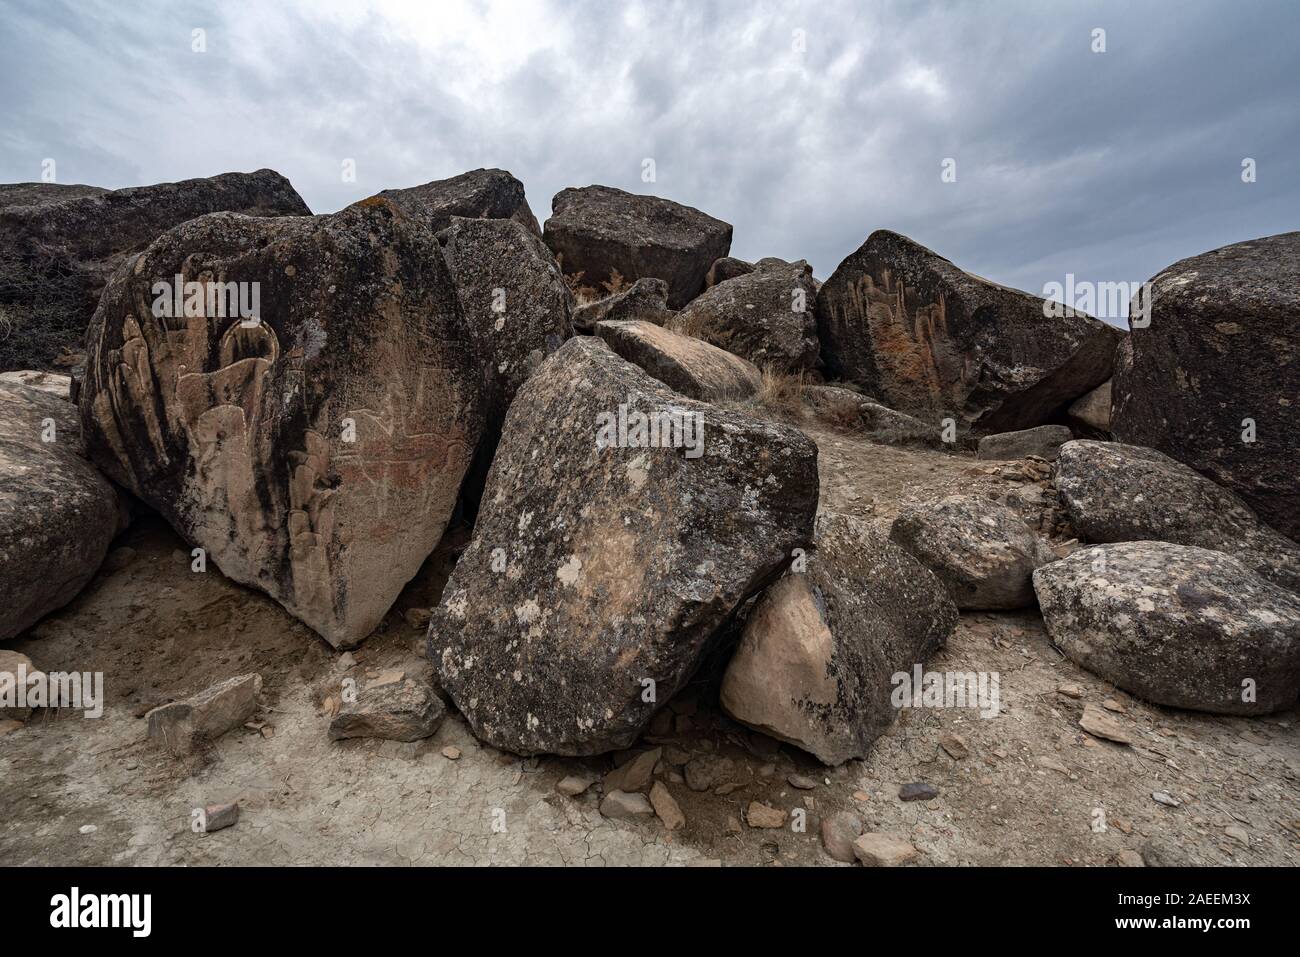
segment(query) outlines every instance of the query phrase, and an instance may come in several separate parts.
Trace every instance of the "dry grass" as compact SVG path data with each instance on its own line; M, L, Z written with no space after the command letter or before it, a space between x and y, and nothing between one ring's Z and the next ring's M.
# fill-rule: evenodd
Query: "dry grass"
M708 325L706 317L699 311L683 311L672 315L665 324L665 328L677 334L701 340L708 341Z
M797 419L804 415L804 394L807 383L804 372L790 373L770 365L765 365L761 371L762 380L759 390L755 396L755 401L769 411L785 415Z
M605 297L615 295L629 288L631 284L627 282L620 272L616 269L612 269L610 279L601 283L605 290Z

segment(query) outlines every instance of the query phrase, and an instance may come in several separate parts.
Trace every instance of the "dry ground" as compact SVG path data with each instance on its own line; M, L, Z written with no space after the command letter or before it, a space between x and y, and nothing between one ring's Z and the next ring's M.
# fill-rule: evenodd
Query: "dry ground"
M98 721L71 714L40 718L0 738L0 864L758 864L833 864L820 848L817 821L825 812L854 807L873 828L904 833L922 853L921 864L1113 864L1120 850L1137 850L1151 863L1281 865L1300 863L1300 732L1295 711L1260 719L1220 718L1143 705L1056 654L1034 612L968 615L929 670L998 672L1001 713L990 720L964 709L908 710L867 760L827 770L802 753L740 728L715 711L713 686L703 676L674 702L675 730L662 742L674 762L715 750L734 760L725 793L695 793L679 782L667 784L685 811L687 826L670 836L657 821L636 825L605 820L598 812L596 787L574 800L555 792L560 776L609 768L610 760L520 759L477 744L456 714L424 742L328 741L321 702L348 671L348 662L264 596L227 582L215 569L195 575L180 540L157 520L144 520L116 543L125 547L78 599L11 644L45 669L105 671L107 711ZM843 432L812 428L821 450L823 506L886 521L906 498L931 498L966 488L1006 497L1025 483L1001 479L998 468L966 456L874 446ZM263 729L239 729L188 763L167 758L145 743L145 709L251 670L264 676ZM395 665L422 670L420 631L405 622L403 611L432 604L467 533L460 527L449 536L376 634L354 653L353 675ZM1084 703L1109 701L1135 738L1133 747L1094 740L1077 726ZM806 813L806 831L752 829L741 822L751 799ZM190 831L191 808L236 798L243 806L239 824L206 836ZM940 791L930 802L902 803L897 788L912 781L928 782ZM938 744L946 733L961 736L970 754L956 761ZM799 791L786 781L791 774L813 777L818 787ZM1174 808L1152 800L1160 790L1181 802ZM1062 684L1079 685L1080 700L1057 692ZM462 752L455 761L442 753L449 744Z

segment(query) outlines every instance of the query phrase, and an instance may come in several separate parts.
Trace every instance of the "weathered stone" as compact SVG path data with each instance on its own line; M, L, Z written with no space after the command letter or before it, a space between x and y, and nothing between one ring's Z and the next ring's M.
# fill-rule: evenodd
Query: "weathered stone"
M594 782L593 778L583 775L568 775L559 781L556 786L557 791L569 797L575 797L585 792Z
M1074 401L1067 409L1067 416L1072 427L1081 434L1099 438L1109 438L1111 414L1113 379L1106 382Z
M446 707L428 682L400 672L383 673L358 692L354 701L345 703L329 725L330 740L369 737L408 742L430 737L437 731L446 715Z
M977 458L984 460L1010 460L1035 456L1050 462L1055 460L1062 445L1072 440L1073 436L1069 428L1061 425L1044 425L1025 430L987 435L979 439Z
M708 402L746 398L757 392L762 382L761 372L751 363L699 339L677 334L647 321L604 322L597 323L596 332L618 355L642 368L653 377L686 396Z
M238 822L240 814L240 805L236 802L231 803L207 805L204 809L204 833L210 833L230 827Z
M823 847L828 855L834 860L847 863L855 862L854 843L863 832L863 824L859 816L849 811L839 811L820 820L820 833Z
M699 792L708 791L725 782L734 769L732 760L716 754L706 754L691 760L684 766L684 774L687 785L691 790Z
M633 792L645 792L652 783L654 769L662 754L662 748L655 748L636 755L611 771L605 776L602 786L605 793L616 791Z
M1094 704L1086 703L1079 725L1083 730L1094 736L1106 739L1121 744L1132 744L1133 738L1129 730L1116 718Z
M769 588L749 615L740 643L723 677L720 699L724 711L740 722L808 751L830 766L867 755L872 741L894 721L897 713L891 702L893 673L909 672L943 644L957 622L957 610L936 577L872 527L846 516L827 513L818 518L815 548L807 557L804 571L792 571Z
M35 666L28 656L12 650L0 649L0 701L9 700L17 701L20 686L38 684L44 680L44 675ZM27 706L20 707L16 704L8 707L0 705L0 721L10 721L26 722L34 709Z
M656 708L643 698L646 680L654 682L656 701L670 700L694 670L711 640L738 605L782 571L795 548L809 541L817 497L816 448L802 433L681 397L613 353L598 339L579 337L568 341L520 390L509 413L483 496L473 541L457 563L430 624L428 658L438 668L439 680L481 739L515 753L592 754L627 747L644 731ZM628 412L684 428L656 428L657 437L617 425Z
M720 348L747 359L760 367L770 366L782 372L798 372L810 369L817 363L819 348L814 310L817 293L813 284L811 267L802 260L792 263L777 259L763 259L758 262L753 271L713 286L689 303L672 321L672 327L686 330Z
M682 828L686 823L684 814L666 786L660 782L654 782L649 794L650 803L666 830L673 831Z
M371 200L330 216L260 219L222 213L193 220L163 235L109 283L88 333L89 361L79 403L91 456L109 475L156 509L229 578L265 591L338 648L354 645L370 633L441 537L483 426L483 389L450 275L434 236L385 200ZM260 290L260 313L252 318L220 318L232 310L201 308L206 315L170 318L139 307L154 299L150 288L179 274L189 281Z
M1149 541L1093 546L1035 571L1034 584L1049 635L1062 652L1081 666L1142 699L1169 706L1227 714L1262 714L1294 706L1300 690L1300 597L1266 581L1229 555L1201 548Z
M882 867L899 866L915 859L919 855L911 843L901 836L891 834L872 832L861 836L853 844L854 852L857 858L865 866L878 866Z
M944 447L942 424L931 425L912 416L889 409L868 397L842 387L815 385L804 387L804 401L814 416L825 423L859 433L864 437L879 444L933 448Z
M968 495L953 495L936 502L905 505L891 525L890 538L938 576L959 609L1008 609L1034 606L1035 600L1031 577L1033 570L1057 559L1045 541L1027 526L1013 509L984 498Z
M149 711L147 717L147 738L178 754L185 754L202 745L212 742L229 731L241 726L254 715L263 680L259 674L247 674L220 682L185 700L167 704Z
M573 311L572 318L574 330L583 334L593 334L598 324L603 321L642 321L661 326L668 322L675 313L667 307L668 285L664 280L650 277L640 279L624 290L579 307Z
M1295 422L1300 398L1300 231L1229 245L1176 263L1152 278L1149 324L1132 330L1129 347L1115 375L1112 429L1116 440L1160 450L1237 493L1263 520L1294 540L1300 540L1300 434Z
M518 221L509 219L471 219L455 216L450 226L438 235L463 310L466 329L483 372L483 391L487 399L487 419L493 434L498 428L517 390L547 356L572 335L569 292L549 249Z
M618 820L638 821L647 819L654 814L654 808L644 794L615 791L605 795L599 806L600 813L606 817Z
M229 211L259 216L310 215L305 203L285 178L265 168L254 173L229 173L208 178L109 191L77 186L62 187L51 184L16 184L18 189L0 196L0 370L55 368L62 354L83 352L86 329L105 284L119 264L173 226L207 213Z
M694 209L659 197L639 195L604 186L564 189L552 199L552 216L545 223L543 236L567 275L578 276L586 286L596 287L620 277L628 283L643 277L655 277L668 282L668 305L677 310L703 291L705 278L711 263L729 252L733 227Z
M85 459L77 408L62 398L22 385L0 382L0 609L0 642L12 638L77 595L98 570L115 535L125 528L130 518L125 502L107 480Z
M1234 493L1158 451L1117 443L1082 440L1063 445L1055 470L1055 483L1075 531L1093 543L1155 540L1212 549L1230 554L1267 580L1300 593L1300 546L1261 522L1251 508Z
M900 787L898 795L900 800L904 802L923 801L928 801L937 797L939 792L934 786L924 782L910 782L904 784Z
M751 801L746 811L746 822L751 828L768 829L774 829L783 827L787 816L785 811L757 801Z
M1048 422L1055 413L1111 377L1115 347L1122 335L1117 329L1083 314L1049 319L1043 299L969 275L941 256L898 234L879 229L835 270L817 295L817 318L823 361L831 375L857 383L893 408L927 419L954 414L985 433L1022 429Z
M446 179L434 181L413 187L383 190L377 195L393 202L436 234L449 226L454 218L513 220L535 235L542 236L539 225L527 202L523 184L507 171L498 169L477 169Z
M710 267L705 279L705 287L710 288L720 283L752 272L755 268L754 264L729 256L718 258Z
M40 371L24 370L0 373L0 384L13 384L26 386L55 396L62 399L69 399L71 394L71 378L66 375Z

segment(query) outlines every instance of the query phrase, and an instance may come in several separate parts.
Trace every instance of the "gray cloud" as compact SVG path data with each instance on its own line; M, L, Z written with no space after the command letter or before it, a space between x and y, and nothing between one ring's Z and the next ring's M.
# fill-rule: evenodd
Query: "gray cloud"
M1243 239L1297 228L1300 205L1300 62L1294 53L1300 9L1287 0L985 4L818 2L492 2L285 4L63 3L11 2L0 47L0 181L38 180L44 158L56 159L60 180L116 187L269 166L287 175L316 212L329 212L385 187L411 185L481 166L504 166L522 180L541 219L559 188L597 182L683 201L735 224L734 254L809 259L823 278L876 227L902 231L982 276L1033 291L1071 271L1082 280L1141 281L1183 256ZM1240 182L1242 157L1258 161L1258 183ZM1092 29L1106 29L1106 53L1091 52ZM940 182L940 163L956 160L957 182ZM206 30L207 53L190 50L194 29ZM342 180L343 160L356 160L357 182ZM657 181L642 182L644 159L654 159Z

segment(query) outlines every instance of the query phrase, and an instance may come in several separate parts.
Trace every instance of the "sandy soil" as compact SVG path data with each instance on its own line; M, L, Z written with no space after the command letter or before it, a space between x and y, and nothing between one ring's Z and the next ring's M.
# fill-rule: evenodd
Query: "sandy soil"
M0 864L700 864L833 865L817 837L820 816L849 807L872 827L906 835L921 852L920 864L1113 864L1121 850L1139 851L1149 863L1283 865L1300 863L1300 732L1295 711L1258 719L1219 718L1146 705L1080 670L1053 650L1035 613L967 615L930 670L998 672L1001 712L993 719L965 709L908 709L867 760L828 770L801 752L741 728L716 711L716 668L706 668L672 706L672 729L654 741L665 748L664 775L688 822L672 835L656 820L636 825L604 819L597 810L598 787L572 800L554 790L564 774L605 772L613 760L520 759L477 744L457 714L423 742L328 741L323 702L343 678L394 667L425 671L419 630L404 619L405 610L433 604L468 531L453 530L377 632L347 661L263 595L232 584L215 570L193 574L182 542L157 520L144 520L123 535L112 561L76 600L9 645L47 669L105 671L107 707L102 719L49 713L0 738ZM1039 490L1002 477L1002 466L961 455L875 446L838 431L809 429L821 448L823 506L886 521L904 501L971 489L1012 499L1035 522ZM176 761L145 742L145 709L252 670L264 678L264 706L255 725L229 734L191 761ZM723 793L695 793L676 780L682 762L711 751L733 760ZM1084 704L1107 702L1135 739L1132 747L1094 739L1077 726ZM238 799L243 811L237 826L207 835L190 831L193 807ZM741 822L752 799L805 816L806 828L754 829ZM928 802L900 802L897 788L907 782L929 782L939 794ZM939 743L947 735L959 735L970 754L955 760ZM815 779L811 791L789 785L791 774ZM1177 808L1154 801L1157 790L1178 800ZM1078 699L1057 691L1077 684Z

